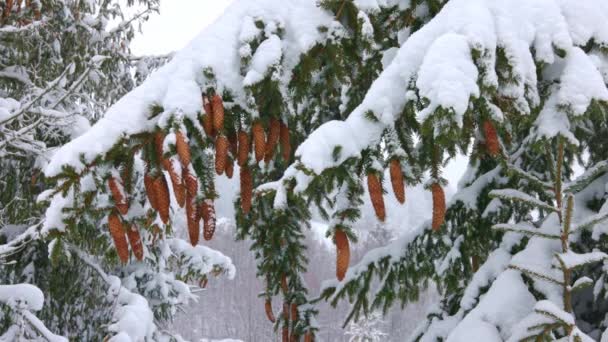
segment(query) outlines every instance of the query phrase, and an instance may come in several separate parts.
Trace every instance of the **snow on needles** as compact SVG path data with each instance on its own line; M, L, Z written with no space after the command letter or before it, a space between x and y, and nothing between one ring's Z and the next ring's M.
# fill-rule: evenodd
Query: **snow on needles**
M164 125L171 115L194 117L202 109L201 89L204 84L204 69L212 68L217 80L217 91L230 90L235 97L235 102L247 109L247 103L244 88L246 84L244 77L240 73L240 48L242 43L256 34L254 20L259 18L284 25L284 35L280 41L276 36L267 41L262 53L254 57L254 72L260 75L282 55L283 71L288 73L297 64L300 55L310 49L321 37L318 27L323 25L327 26L333 19L329 13L316 6L315 1L305 0L236 0L228 8L226 12L183 49L166 65L153 74L140 86L128 94L109 109L105 116L94 125L88 132L59 149L45 169L46 176L57 176L61 171L63 166L71 166L80 172L85 166L79 157L84 156L84 163L90 163L96 156L105 154L122 137L151 130L156 124ZM153 104L161 105L165 111L159 118L148 120L149 110ZM247 76L247 82L254 82L259 76L252 74Z
M392 62L373 83L363 101L351 114L346 121L328 122L315 131L295 152L304 166L318 174L324 170L339 165L347 159L359 156L361 151L379 140L384 128L391 125L395 119L394 115L401 112L406 102L416 99L405 95L413 81L428 104L418 115L419 120L426 120L435 108L444 107L453 109L453 122L460 124L462 114L468 109L470 98L480 96L479 82L488 87L497 87L497 76L494 71L497 47L503 49L514 74L515 83L503 88L507 89L505 96L513 98L523 112L529 112L530 108L539 105L535 60L550 64L557 60L556 49L575 55L571 58L578 68L589 71L586 66L581 66L573 41L580 45L586 44L589 39L603 39L608 32L606 24L607 10L595 15L590 22L580 12L588 13L588 9L606 8L597 0L589 0L582 10L572 3L579 2L550 0L534 1L521 0L505 1L475 0L454 0L448 2L437 16L410 37L401 47ZM590 98L603 98L603 84L596 91L602 94L587 92L577 101L567 101L580 111ZM365 115L371 110L380 122L370 122ZM471 50L479 51L479 61L473 61ZM335 150L339 145L340 155L336 158ZM581 88L577 88L577 94L581 94Z

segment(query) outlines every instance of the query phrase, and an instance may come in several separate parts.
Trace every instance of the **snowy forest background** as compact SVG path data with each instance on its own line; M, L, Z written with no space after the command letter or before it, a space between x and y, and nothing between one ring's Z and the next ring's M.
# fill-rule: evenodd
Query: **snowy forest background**
M90 340L114 342L251 341L470 341L507 342L534 340L608 341L608 15L608 3L601 0L239 0L192 4L151 0L0 0L0 342Z

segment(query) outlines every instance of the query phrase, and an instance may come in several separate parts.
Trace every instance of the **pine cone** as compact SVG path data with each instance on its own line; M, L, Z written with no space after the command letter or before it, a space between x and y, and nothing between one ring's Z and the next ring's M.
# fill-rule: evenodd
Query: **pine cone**
M283 274L281 278L281 286L283 293L287 293L289 289L288 288L288 283L286 275Z
M296 303L292 303L291 306L291 319L292 321L296 321L298 317L298 307Z
M161 174L154 182L155 196L157 200L157 204L158 208L157 209L163 223L167 224L169 219L170 198L168 186L166 181L164 175Z
M201 207L203 211L204 227L203 231L204 233L204 238L207 242L212 239L216 228L216 216L215 211L214 204L212 200L206 200L202 203Z
M114 200L116 209L120 212L121 215L125 215L128 213L129 207L123 187L116 178L112 177L108 181L109 187L112 194L113 200Z
M248 159L249 151L249 137L247 133L243 131L239 131L238 136L238 154L237 159L239 166L243 166L246 165Z
M204 289L204 287L205 289L208 283L208 279L205 277L204 279L199 282L199 287Z
M189 145L183 132L179 131L176 134L176 150L182 165L185 169L190 164L191 160L191 154Z
M202 117L201 123L205 132L207 136L211 137L215 137L214 122L212 105L207 96L203 96L203 106L205 114Z
M385 221L385 207L383 197L383 192L382 185L376 173L371 171L368 175L367 180L368 188L372 204L376 214L377 218L381 221Z
M234 133L231 133L227 136L229 144L229 150L233 157L236 157L238 152L238 139L237 134L233 132Z
M433 204L432 228L435 232L439 231L444 222L445 218L446 209L445 196L444 192L442 188L437 182L431 185Z
M308 333L307 331L304 337L304 342L313 342L313 334L309 331Z
M269 132L265 146L265 155L264 159L266 163L270 162L273 159L275 150L280 137L281 124L279 120L272 118L270 121L270 127Z
M142 261L143 259L144 254L143 247L139 231L135 225L131 225L131 226L127 231L127 236L133 253L138 261Z
M394 194L398 201L403 204L405 201L405 185L404 178L399 159L395 158L390 161L390 172L391 182Z
M499 155L500 151L500 147L499 143L496 129L493 124L490 120L485 120L483 124L484 134L485 135L486 147L489 155L494 158Z
M163 150L164 142L164 135L161 131L157 131L154 136L154 142L155 150L158 161L158 162L162 162L165 158L164 157L164 148Z
M185 204L185 199L186 189L181 178L181 174L176 171L177 164L176 166L171 159L167 159L163 161L164 167L169 174L173 188L174 194L177 202L179 206L183 208Z
M234 162L229 156L227 159L227 163L225 168L225 172L226 176L230 179L232 179L234 170Z
M282 333L282 338L283 342L289 342L289 330L288 323L290 319L289 314L289 305L286 301L283 305L283 315L285 319L285 325L283 326Z
M227 162L228 150L228 139L223 135L217 136L215 147L215 169L217 174L220 175L224 173L226 166Z
M349 241L346 233L341 230L335 230L336 257L336 276L339 281L343 280L344 277L349 267L350 255Z
M244 214L248 214L251 208L252 204L253 185L253 181L251 172L247 166L243 166L240 170L240 177L241 199L241 207Z
M186 198L186 205L185 203L186 208L187 224L190 242L191 242L192 246L196 246L199 242L200 228L199 223L200 219L199 215L195 201L195 197L187 193Z
M276 321L273 311L272 304L271 300L268 298L265 303L265 311L268 319L271 323L275 323Z
M194 197L197 195L198 191L198 178L194 175L192 174L188 168L183 168L182 171L182 178L184 181L186 188L187 194L188 194Z
M264 158L265 152L265 148L266 140L264 128L260 121L256 121L252 127L252 133L254 144L255 152L255 156L256 162L260 162Z
M117 253L122 263L127 263L129 256L129 252L127 238L123 227L123 223L117 213L112 212L108 218L109 230L114 242Z
M289 127L283 123L281 121L280 126L280 142L282 154L282 158L287 162L290 160L291 150L290 138L290 134Z
M211 100L211 105L213 112L213 125L215 132L219 132L223 129L224 125L224 108L222 99L219 95L215 94Z

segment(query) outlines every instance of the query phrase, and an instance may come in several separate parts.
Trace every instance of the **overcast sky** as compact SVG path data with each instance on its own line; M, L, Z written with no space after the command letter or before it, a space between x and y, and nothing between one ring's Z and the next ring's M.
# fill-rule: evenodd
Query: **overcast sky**
M163 54L180 49L196 36L205 27L214 21L223 12L226 7L233 0L161 0L160 15L153 15L148 22L143 25L143 34L136 37L131 46L134 54L138 55Z

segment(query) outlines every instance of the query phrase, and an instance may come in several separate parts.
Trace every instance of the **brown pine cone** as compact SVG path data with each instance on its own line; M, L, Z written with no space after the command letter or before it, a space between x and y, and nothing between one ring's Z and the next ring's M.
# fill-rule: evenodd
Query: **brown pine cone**
M405 201L405 185L404 178L400 162L397 158L393 158L390 163L390 172L391 182L394 194L398 201L403 204Z
M133 253L138 261L139 261L143 260L144 250L143 252L143 247L139 231L135 225L131 225L131 226L127 231L127 236Z
M291 320L293 321L297 320L298 316L298 307L296 303L292 303L291 306Z
M252 127L252 135L254 143L255 155L256 162L260 162L264 158L265 152L265 148L266 140L264 128L260 121L256 121Z
M282 157L287 163L290 159L291 153L290 134L289 127L283 123L281 121L280 126L280 142L282 154Z
M281 278L281 286L283 293L287 293L289 289L288 288L288 283L286 275L283 274Z
M227 162L228 150L228 139L223 135L217 136L215 147L215 169L217 174L220 175L224 173L226 166Z
M442 188L437 182L431 185L433 203L432 224L432 228L435 232L439 231L445 220L446 206L445 200L445 196L444 192Z
M240 178L241 200L241 207L244 214L248 214L250 210L252 205L253 185L253 180L251 172L247 166L243 166L240 170Z
M233 177L234 167L234 162L229 156L227 159L227 163L225 168L225 172L226 176L230 179Z
M113 212L108 217L109 230L114 242L117 253L122 263L127 263L129 256L129 252L127 239L123 225L122 221L118 215Z
M274 156L275 150L280 137L281 124L279 120L272 118L270 121L270 127L269 132L265 146L265 155L264 159L266 163L270 162Z
M211 105L213 113L213 125L215 132L219 132L223 129L224 125L224 107L222 99L219 95L215 94L211 100Z
M158 162L162 162L165 158L164 157L164 148L163 150L165 136L164 135L161 131L157 131L154 136L154 142L155 150L158 161Z
M205 240L208 241L212 239L216 228L216 217L214 203L212 200L206 200L202 203L201 207L203 211L204 227L203 231Z
M186 137L184 133L179 130L176 134L176 150L182 165L185 169L190 164L191 160L191 155L190 148L187 141L186 142Z
M214 124L213 111L211 103L207 96L203 96L203 102L204 114L202 115L201 124L207 136L211 137L215 136Z
M157 201L158 208L158 212L164 224L167 224L169 219L170 197L169 192L168 185L165 179L164 175L161 174L154 182L155 194Z
M283 326L282 333L282 338L283 342L289 342L289 330L288 323L290 319L289 314L289 305L286 301L283 305L283 315L285 319L285 325Z
M236 157L238 152L238 138L236 133L232 132L227 136L229 144L229 150L233 157Z
M199 223L200 219L199 215L195 201L195 197L187 193L186 198L186 205L185 203L186 208L187 224L190 242L191 242L192 246L196 246L199 242L200 228Z
M304 337L304 342L313 342L313 334L309 331L308 333L307 331Z
M158 210L158 206L154 184L155 180L154 179L150 174L146 173L144 176L144 183L146 194L152 208L156 210Z
M182 171L182 178L184 181L186 188L187 194L188 194L194 197L197 195L198 191L198 179L196 176L192 174L188 168L183 168Z
M344 277L349 267L350 255L349 241L346 233L341 230L336 230L335 233L336 255L336 276L339 281L343 280Z
M176 166L171 159L164 159L163 163L165 170L169 173L175 197L177 202L179 206L183 208L185 204L185 199L186 189L181 178L181 174L176 171Z
M248 160L249 150L249 137L247 133L243 131L239 131L238 136L238 154L237 159L239 166L245 166Z
M126 215L129 209L129 205L123 187L116 178L110 177L108 181L109 187L112 195L113 201L114 199L116 209L120 212L121 215Z
M369 172L367 179L368 187L370 198L377 217L380 221L384 221L386 213L383 198L383 192L382 185L376 173L374 172Z
M267 298L265 304L265 311L268 319L271 323L275 323L276 321L273 311L271 299L269 298Z
M486 146L488 153L491 157L495 157L499 155L500 151L500 146L496 129L492 122L489 120L485 120L483 124L484 134L485 136Z

